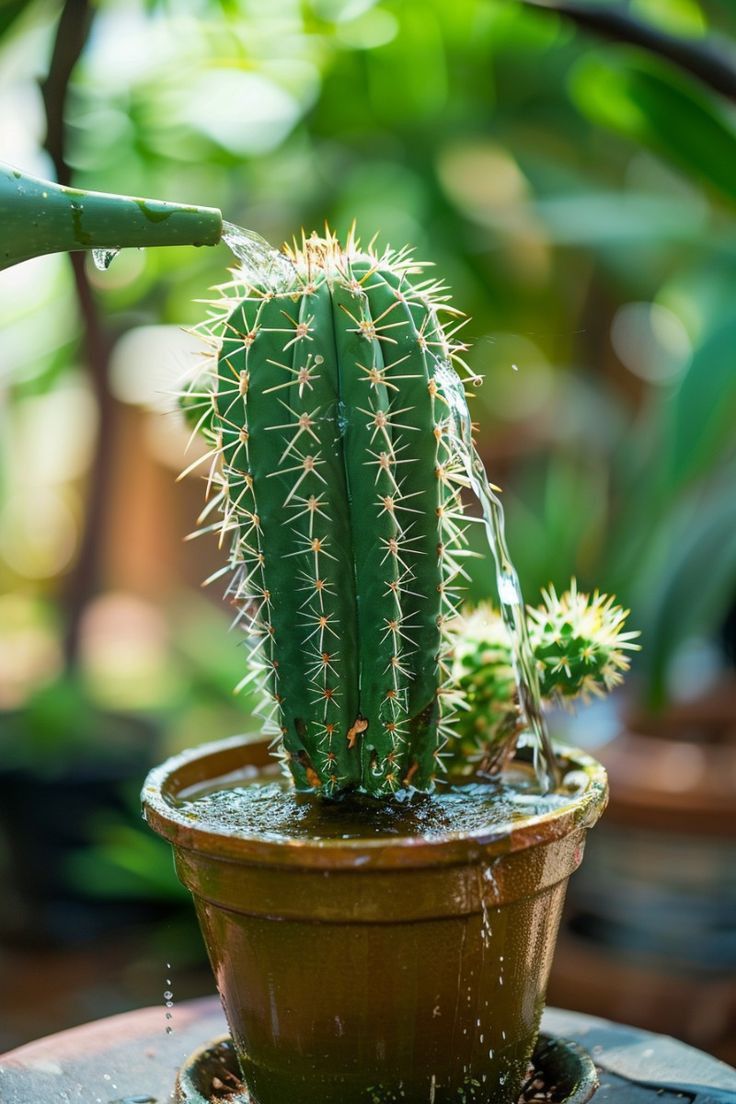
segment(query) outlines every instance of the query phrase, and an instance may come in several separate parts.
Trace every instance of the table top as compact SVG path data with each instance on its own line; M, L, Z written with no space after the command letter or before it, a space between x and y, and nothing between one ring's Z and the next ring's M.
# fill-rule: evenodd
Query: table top
M5 1104L167 1104L171 1099L176 1071L191 1052L228 1029L217 998L206 998L175 1005L171 1022L166 1020L164 1007L146 1008L91 1023L27 1044L0 1057L0 1103ZM591 1054L600 1070L601 1085L593 1101L599 1104L736 1104L736 1070L676 1040L585 1015L548 1008L542 1020L543 1031L579 1042ZM174 1024L171 1034L165 1033L167 1024Z

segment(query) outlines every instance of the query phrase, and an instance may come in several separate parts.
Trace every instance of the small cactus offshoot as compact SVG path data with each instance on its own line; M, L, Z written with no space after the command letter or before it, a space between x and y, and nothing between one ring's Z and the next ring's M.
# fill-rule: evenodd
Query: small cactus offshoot
M328 232L286 250L292 270L277 283L240 273L224 288L205 329L214 358L206 378L198 377L182 398L186 414L210 444L210 499L201 520L228 544L229 596L252 641L246 678L260 687L276 750L300 789L318 789L328 797L352 788L383 796L405 787L431 790L455 713L451 673L453 641L449 626L456 614L458 561L464 550L461 489L466 482L450 440L450 412L443 387L448 372L464 367L455 334L459 318L437 281L425 279L409 252L361 250L352 233L344 247Z
M548 701L566 703L602 696L620 684L629 665L628 652L637 648L633 641L639 633L623 631L628 614L610 597L597 593L590 597L578 592L574 581L570 589L559 597L552 586L544 592L541 606L528 609L530 640L539 675L542 698ZM464 708L457 720L455 737L446 760L450 776L500 772L512 754L523 726L517 699L510 641L500 614L489 605L483 605L459 617L455 623L456 639L453 676L464 697Z

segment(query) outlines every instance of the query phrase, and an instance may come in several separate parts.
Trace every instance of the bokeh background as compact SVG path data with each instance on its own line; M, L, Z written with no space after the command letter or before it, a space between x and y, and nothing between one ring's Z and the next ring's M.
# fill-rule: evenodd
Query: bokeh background
M733 666L736 631L736 125L735 10L727 0L534 3L517 0L97 0L0 2L0 158L28 171L87 187L219 206L228 219L278 241L328 220L342 233L355 217L362 232L432 259L469 315L470 364L486 379L473 401L480 445L493 481L503 486L511 550L530 600L548 582L613 589L630 608L644 645L626 692L611 703L553 721L557 731L597 751L612 769L613 803L574 882L549 995L556 1003L675 1034L731 1060L736 1059L736 701ZM182 543L201 505L202 483L196 474L175 485L186 439L170 394L199 349L185 328L201 320L209 287L223 280L233 257L224 246L124 252L105 273L80 255L41 258L0 274L0 1049L114 1011L213 991L190 905L176 884L167 848L141 826L137 795L147 767L176 749L251 727L249 699L232 695L243 664L217 589L199 587L218 562L215 542ZM492 592L488 568L479 565L470 591L475 598Z

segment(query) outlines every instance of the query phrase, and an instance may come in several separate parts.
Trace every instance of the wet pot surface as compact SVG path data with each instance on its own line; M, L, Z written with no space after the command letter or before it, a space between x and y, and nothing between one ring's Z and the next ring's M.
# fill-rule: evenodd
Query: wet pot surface
M566 752L569 785L564 793L540 801L521 765L510 788L473 786L389 809L361 799L329 805L285 791L270 769L265 743L240 739L185 753L150 774L144 793L146 816L153 827L173 843L179 876L192 892L246 1083L257 1104L349 1104L479 1102L498 1104L516 1099L536 1038L567 877L581 861L584 835L606 804L605 772L580 753Z

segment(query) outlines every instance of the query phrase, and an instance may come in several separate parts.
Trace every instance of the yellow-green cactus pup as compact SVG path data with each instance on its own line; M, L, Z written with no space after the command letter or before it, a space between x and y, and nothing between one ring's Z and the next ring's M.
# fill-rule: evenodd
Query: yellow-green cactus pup
M528 609L529 633L543 699L570 702L595 695L602 696L619 684L629 666L627 652L637 647L632 641L639 633L623 631L628 612L620 608L611 597L595 593L592 598L580 593L574 582L569 591L558 597L553 587L544 592L541 606ZM493 774L501 770L515 747L522 725L517 699L510 641L500 614L489 605L483 605L457 619L454 677L465 698L447 760L451 776L469 775L477 771Z

